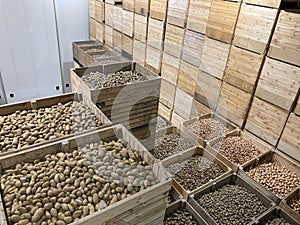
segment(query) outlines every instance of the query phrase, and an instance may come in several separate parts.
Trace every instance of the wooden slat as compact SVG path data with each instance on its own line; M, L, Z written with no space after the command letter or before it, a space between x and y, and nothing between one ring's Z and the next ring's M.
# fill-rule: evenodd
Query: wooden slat
M294 113L298 115L299 117L300 115L300 97L299 97L294 110Z
M195 91L195 96L194 96L197 101L203 104L209 108L213 111L215 110L217 105L218 99L221 89L222 82L218 79L202 71L199 71L197 78L197 83Z
M117 30L114 29L113 34L113 46L114 50L119 51L117 52L121 52L122 42L122 33Z
M168 4L167 22L170 24L171 24L184 28L186 23L187 15L189 0L169 0L168 3Z
M175 112L173 110L172 115L171 121L173 125L179 128L180 128L182 124L186 119L183 118Z
M178 115L186 120L190 118L190 116L192 108L193 101L193 97L188 94L178 87L177 86L176 91L174 106L174 112L178 114Z
M226 83L227 82L223 82L217 108L217 113L219 114L228 120L234 123L240 127L242 126L246 118L247 113L250 105L251 98L251 94L250 94L231 85Z
M90 25L90 34L92 37L96 37L96 22L97 24L96 20L95 20L92 18L89 19Z
M110 4L105 3L105 24L111 26L109 27L113 27L113 18L114 6Z
M95 20L101 23L103 23L105 13L104 10L104 2L96 1L95 4Z
M122 0L104 0L106 3L114 5L114 4L118 3L122 3Z
M96 40L101 42L102 44L104 40L104 29L105 25L102 23L96 22L96 37L95 35Z
M180 66L177 85L179 87L184 91L191 96L194 96L196 85L197 77L199 70L198 68L186 62L182 61L181 60Z
M167 12L167 4L168 0L151 0L150 5L150 17L153 18L163 21L165 21Z
M274 146L275 146L277 142L284 127L286 121L288 117L288 112L270 104L256 97L255 97L252 103L252 105L248 116L246 125L246 129L257 136Z
M162 80L161 84L160 97L160 102L169 108L172 109L174 104L175 94L176 90L176 86L175 86L167 81L163 79Z
M289 117L288 121L285 127L278 146L279 149L286 154L294 158L299 161L300 161L300 132L296 132L300 130L300 117L292 113L291 113Z
M203 51L202 53L200 69L209 74L219 79L222 79L224 74L225 69L228 57L230 46L229 44L223 43L219 41L211 39L206 37L204 41Z
M268 8L257 6L250 5L243 3L240 11L234 37L233 44L240 47L262 54L265 52L275 21L278 10L276 9Z
M113 27L114 29L119 31L122 32L122 11L123 11L121 6L119 5L114 5L113 8Z
M256 81L257 81L259 73L263 58L263 56L234 46L232 46L229 54L229 58L227 64L224 77L224 80L229 83L249 93L253 93Z
M123 9L134 12L134 11L135 3L134 5L135 1L136 0L122 0L122 5Z
M296 97L300 84L300 68L295 66L294 66L268 58L267 58L264 64L264 66L259 80L258 85L256 92L256 96L257 96L269 102L286 110L290 109Z
M128 36L131 37L133 37L134 27L134 13L126 10L122 10L122 32Z
M299 36L300 28L298 25L300 24L300 14L296 13L292 13L281 10L279 17L270 46L268 55L273 58L279 59L283 61L288 62L300 66L300 34Z
M184 39L184 43L182 55L182 59L187 62L195 66L200 66L201 60L202 51L204 43L204 40L205 36L199 33L193 31L187 30L186 30Z
M96 13L95 9L96 5L95 6L96 3L95 2L97 1L93 0L89 0L89 13L91 18L95 18L95 11Z
M162 74L161 74L163 78L172 84L175 85L177 84L177 80L179 71L180 63L180 59L170 55L164 52L163 54L162 65Z
M113 47L113 28L105 24L105 44L110 47Z
M150 0L135 0L135 13L137 13L141 15L147 16L149 11L150 5Z
M135 39L143 42L146 43L147 34L148 18L146 16L140 15L136 13L135 12L134 25L134 37Z
M190 116L189 120L190 119L191 119L207 114L212 112L210 108L209 108L203 104L194 99L193 101L192 108Z
M125 52L132 56L133 54L133 38L126 35L127 34L122 34L122 45L121 47L123 52Z
M159 103L158 114L169 121L171 121L172 109L171 109L167 107L161 103Z
M148 45L147 44L146 57L146 66L154 72L158 74L161 72L161 66L162 52L159 50Z
M169 24L167 24L166 29L164 45L164 52L168 53L169 54L178 58L180 58L183 46L184 34L185 29Z
M141 65L145 65L146 55L146 44L137 40L134 40L133 47L133 60L137 63Z
M196 31L200 33L205 34L206 30L207 23L212 0L190 0L189 12L188 15L187 24L187 28L190 30Z
M148 29L148 33L147 35L148 39L147 41L148 45L159 50L162 50L162 47L164 35L164 24L162 21L150 18L149 19Z
M279 8L281 1L282 0L243 0L244 3L248 3L256 5L265 6L277 8Z
M240 6L240 2L236 2L219 0L212 0L212 2L208 20L208 23L206 29L206 34L207 36L227 43L231 43L233 36L236 22L239 11Z

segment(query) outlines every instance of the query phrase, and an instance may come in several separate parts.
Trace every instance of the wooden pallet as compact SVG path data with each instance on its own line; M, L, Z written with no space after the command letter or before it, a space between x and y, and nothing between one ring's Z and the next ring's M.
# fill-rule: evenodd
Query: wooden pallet
M208 21L206 29L206 35L211 38L225 42L230 44L232 40L238 15L241 2L237 2L218 0L212 0Z
M222 80L224 73L229 53L230 45L216 40L211 39L206 37L204 41L204 44L201 59L200 69L205 72L217 78Z
M288 117L288 112L282 109L264 101L256 97L253 100L247 120L245 129L252 133L274 146L275 146L280 137L281 133L284 129L285 123Z
M134 27L134 13L130 11L124 10L122 10L122 32L128 36L131 37L133 37Z
M183 28L172 25L168 23L166 27L165 39L164 44L164 52L168 53L168 54L180 59L183 46L184 36L185 31Z
M113 16L114 10L114 6L110 4L105 3L105 24L111 27L113 27L113 21L114 19L113 20L114 14Z
M268 58L267 58L264 64L263 70L262 70L256 91L255 95L267 101L288 111L290 110L292 105L295 100L300 84L300 68L295 66L289 65L289 64Z
M150 17L156 19L163 21L165 21L167 13L167 8L168 0L151 0L150 5Z
M115 30L111 27L105 24L105 44L110 47L113 47L113 30Z
M259 71L261 67L263 59L263 56L256 53L251 52L234 46L232 46L230 51L228 60L227 65L225 70L224 81L241 89L247 92L252 94L254 90L257 79L258 79Z
M200 116L203 115L207 114L212 113L212 110L203 104L199 102L195 99L193 101L192 107L191 114L189 119L192 119Z
M157 74L160 74L161 72L161 67L162 55L162 51L147 44L146 57L146 67L150 69L152 71Z
M234 36L233 44L240 47L262 54L266 51L268 44L276 18L278 11L278 9L267 8L259 6L255 6L243 3L240 12Z
M207 23L212 0L200 0L202 1L196 0L190 0L189 10L187 22L187 27L190 31L191 30L198 32L205 35Z
M177 86L176 90L174 106L174 112L178 114L181 117L186 120L190 118L190 114L192 109L193 97L188 94L178 87Z
M164 24L162 21L150 18L149 17L148 28L147 41L147 45L157 49L160 50L162 50L163 45L164 33Z
M183 60L195 66L199 67L201 62L202 51L204 43L204 40L205 36L201 34L190 30L186 30L184 40L184 42L182 54L182 60Z
M189 0L169 0L168 2L167 23L178 26L184 28L185 28L187 17L188 8L189 4Z
M169 108L172 109L174 105L175 94L176 90L176 86L175 86L167 81L163 79L162 80L161 84L160 97L160 102Z
M123 17L122 19L123 10L121 5L114 5L113 8L113 27L114 29L119 31L122 32L122 27L123 29L122 23Z
M174 85L177 85L177 80L179 71L180 63L180 58L177 58L168 54L164 52L163 54L162 65L162 70L161 74L162 78L163 78L169 82Z
M134 61L138 64L142 66L146 65L145 64L146 58L146 44L135 39L133 45L133 61Z
M148 17L135 13L134 18L134 37L135 39L144 43L146 43L147 33L148 21Z
M299 46L300 38L298 34L300 30L299 26L295 25L300 23L300 16L298 13L294 13L288 12L281 10L279 17L269 49L268 56L287 62L300 66L300 55Z
M191 96L194 96L196 86L197 78L199 71L200 70L196 67L186 62L182 61L181 60L179 71L177 85L180 88L185 92Z
M99 22L102 23L103 23L103 22L105 18L105 12L104 8L105 8L104 2L96 1L95 2L95 15L94 19Z
M281 0L243 0L244 3L247 3L257 5L270 7L275 8L279 8L281 3Z
M135 0L122 0L122 7L124 10L128 10L129 11L134 12L135 4Z

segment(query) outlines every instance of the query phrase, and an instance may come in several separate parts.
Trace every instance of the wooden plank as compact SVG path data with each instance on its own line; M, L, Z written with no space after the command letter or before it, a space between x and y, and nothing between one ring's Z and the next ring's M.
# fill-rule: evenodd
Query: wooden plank
M255 5L266 6L275 8L279 8L281 3L281 0L243 0L244 3L254 4Z
M101 23L103 23L103 22L105 18L105 12L104 8L105 8L104 2L98 1L96 1L95 4L95 20Z
M168 0L151 0L150 5L150 17L153 18L163 21L165 21L167 12L167 8Z
M90 36L95 37L96 37L96 22L97 24L96 20L95 20L92 18L89 19L90 29Z
M294 113L298 115L299 117L300 115L300 97L299 97L294 110Z
M102 43L104 42L104 31L105 25L102 23L97 22L96 25L96 37L95 35L96 40Z
M288 117L288 112L270 104L256 97L255 97L252 103L249 114L247 119L246 128L249 131L267 142L274 146L275 146L279 138L284 127L286 121Z
M122 0L122 8L129 11L134 12L135 2L135 0Z
M113 32L113 49L117 51L117 52L121 52L122 42L122 33L117 30L114 29Z
M216 40L211 39L206 37L204 41L203 51L202 53L201 60L200 69L209 74L219 79L222 79L224 74L225 69L229 53L230 45Z
M196 100L212 110L213 111L215 111L217 105L218 99L221 89L222 81L202 71L199 71L197 77L197 83L194 97Z
M185 120L185 119L180 116L174 111L172 112L172 116L171 121L173 125L179 128L180 128L182 124Z
M164 52L163 54L162 65L162 72L161 76L166 80L172 84L175 85L177 85L177 79L179 71L180 63L180 59L172 56Z
M285 127L279 143L278 148L280 150L286 154L300 162L300 136L299 132L295 132L300 130L300 117L292 113L291 113L289 117L288 121Z
M175 86L167 81L163 79L162 79L161 83L160 98L160 102L169 108L172 109L174 104L175 94L176 90L176 86Z
M111 4L113 5L118 3L122 3L122 0L104 0L106 3Z
M207 23L212 0L190 0L189 13L188 12L187 27L190 31L191 30L204 34L205 34L206 30Z
M133 54L133 38L126 35L127 34L122 34L122 52L124 52L130 55L131 57Z
M131 37L133 37L134 27L134 13L130 11L122 10L122 32L128 36Z
M212 110L203 104L194 99L193 102L192 107L191 114L189 119L191 119L210 113L212 113Z
M278 9L267 8L258 6L250 5L243 3L240 11L234 37L233 44L240 47L262 54L266 51L268 44L278 11Z
M178 116L179 116L186 120L190 118L190 116L192 108L193 101L193 97L188 94L178 87L177 86L176 91L174 106L174 112L178 114Z
M121 32L122 32L122 10L123 12L121 5L114 5L113 8L113 28Z
M268 54L268 56L296 65L300 66L300 36L298 35L300 31L300 27L298 25L300 22L300 16L298 13L294 13L288 12L281 10L277 24L273 35Z
M167 107L161 103L159 103L158 114L169 121L171 121L172 111L173 110Z
M229 57L226 68L224 78L225 81L249 93L253 93L255 86L263 60L263 56L234 46L232 46L230 50Z
M227 82L223 82L220 97L218 103L217 110L216 112L228 120L232 122L240 127L242 126L246 118L248 110L250 105L251 97L252 95L231 85L226 83Z
M133 45L133 61L134 61L139 64L143 66L144 64L145 66L146 56L146 44L135 39Z
M187 18L187 14L188 10L189 0L169 0L168 3L168 4L167 23L175 25L180 27L185 28Z
M146 43L147 34L148 18L148 17L135 13L134 18L134 37L135 39L143 42Z
M113 28L105 24L105 44L110 47L113 47Z
M240 6L241 2L237 2L218 0L212 0L212 2L209 15L208 22L206 29L206 35L214 39L222 41L227 43L231 43L233 36L236 23L239 11Z
M149 19L148 30L147 39L147 45L148 45L159 50L162 50L162 47L164 35L164 24L162 21L150 18Z
M184 29L170 24L167 24L166 29L164 45L164 52L168 53L169 54L178 58L180 59L183 46L184 35L185 31Z
M264 64L263 70L262 70L256 91L255 95L269 102L286 110L290 110L293 103L296 97L300 84L300 68L295 66L294 66L268 58L267 58Z
M110 4L105 3L105 24L111 26L109 27L113 27L113 20L114 14L113 16L114 10L114 6Z
M186 62L182 61L181 60L180 66L178 78L177 86L181 88L184 91L191 96L194 96L196 85L197 77L199 70L198 68Z
M158 74L161 72L161 64L162 52L159 50L148 45L147 44L146 59L146 66L152 70L154 72Z
M149 11L150 5L150 0L135 0L135 13L137 13L141 15L147 16Z
M95 18L96 8L96 4L95 6L96 2L95 0L89 0L89 13L91 18Z

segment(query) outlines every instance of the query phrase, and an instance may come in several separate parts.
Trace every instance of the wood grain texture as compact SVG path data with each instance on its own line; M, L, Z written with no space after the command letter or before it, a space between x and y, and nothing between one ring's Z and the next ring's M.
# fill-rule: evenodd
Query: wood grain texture
M94 37L95 39L96 37L96 27L97 21L92 18L89 19L90 27L89 25L90 32L90 36Z
M206 30L207 23L212 0L190 0L189 13L188 11L187 27L190 31L191 30L204 34L205 34Z
M230 47L230 45L216 40L211 39L206 37L204 41L204 44L201 59L200 69L209 74L219 79L222 79L223 77L227 61Z
M104 40L104 31L105 33L104 29L105 25L102 23L97 22L96 25L96 37L95 35L96 40L101 42L102 44Z
M300 115L300 97L299 97L294 110L294 113L298 115L299 117Z
M143 42L146 43L147 34L148 18L146 16L140 15L136 13L135 12L134 21L134 37L135 39Z
M133 47L133 60L137 63L141 65L145 65L146 57L146 44L137 40L134 40Z
M234 37L233 44L240 47L262 54L264 53L268 44L271 34L275 21L278 9L267 8L258 6L251 5L243 3L240 11Z
M217 113L219 114L228 120L234 123L240 127L242 126L246 118L247 114L250 104L251 98L251 94L250 94L231 85L226 83L227 82L223 82L217 108Z
M244 3L248 3L256 5L265 6L276 8L279 8L281 1L282 0L243 0Z
M279 17L270 46L268 55L273 58L274 58L300 66L300 25L299 27L300 21L300 14L296 13L292 13L281 10Z
M105 5L104 7L104 2L96 1L95 2L95 20L102 23L103 22L105 13L104 9Z
M134 13L130 11L124 10L122 10L122 32L128 36L131 37L133 37L134 27Z
M162 65L162 77L169 82L174 85L177 85L177 80L179 71L180 63L180 59L170 55L164 52L163 54Z
M162 78L161 85L160 95L160 99L159 101L166 106L171 109L173 108L174 104L175 94L176 90L176 86L163 79Z
M179 128L180 128L182 124L186 119L177 114L174 110L172 113L171 121L173 125Z
M114 5L113 8L113 28L118 31L122 32L122 11L123 11L121 6L117 5Z
M299 161L300 161L300 132L296 132L300 130L300 117L292 113L291 113L289 117L288 121L285 127L278 146L279 149L286 154L294 158Z
M179 58L181 57L182 47L183 49L184 34L185 30L182 28L169 24L167 24L166 29L164 45L164 52L176 57Z
M96 13L95 9L96 5L95 6L96 3L95 2L97 1L93 0L89 0L89 13L91 18L95 18L95 11Z
M187 30L186 29L184 40L183 50L182 55L182 59L187 62L188 62L193 65L199 67L201 62L202 51L204 43L205 36L199 33L193 31Z
M173 110L167 107L161 103L159 103L158 114L169 121L171 121L172 111Z
M285 125L285 123L288 117L288 112L282 109L264 101L256 97L255 97L252 103L245 128L250 132L254 134L270 144L274 146L276 145L278 140Z
M209 108L213 111L215 111L217 105L218 99L221 89L222 81L200 70L197 76L197 80L194 99L203 104Z
M152 70L154 72L158 74L161 72L161 67L162 51L152 47L152 46L147 45L146 58L146 66Z
M150 17L153 18L163 21L165 21L167 12L167 6L168 0L151 0L150 5Z
M150 8L150 0L135 0L135 13L137 13L141 15L147 16Z
M267 101L288 111L291 107L296 97L300 84L300 68L295 66L290 65L273 59L267 58L264 64L263 70L262 71L260 77L255 95Z
M122 34L122 45L121 47L123 52L125 52L132 56L133 54L133 38L126 35L127 34Z
M191 96L194 96L196 85L197 77L199 70L198 68L186 62L182 61L181 60L180 66L178 78L177 86L181 88L184 91Z
M135 0L122 0L122 8L129 11L134 12L135 2Z
M113 20L114 14L113 16L114 10L114 6L110 4L105 3L105 24L111 26L109 27L113 27Z
M121 52L122 46L122 33L117 30L114 30L113 33L113 47L116 51Z
M209 113L212 113L212 110L203 104L194 99L193 101L192 108L190 116L190 118L188 119L192 119Z
M189 119L192 107L193 99L193 97L188 94L183 90L182 89L177 87L176 90L175 100L174 105L174 112L178 114L181 117L186 120Z
M168 3L168 4L167 22L170 24L171 24L184 28L186 23L187 15L189 0L169 0Z
M148 36L147 43L148 45L159 50L162 50L162 47L164 35L164 24L162 21L150 18L149 19L148 27L148 31L147 38Z
M251 52L234 46L232 46L230 50L229 56L227 64L225 71L224 79L226 82L231 84L249 93L253 93L255 84L258 78L260 68L263 60L263 56L256 53Z
M113 47L113 28L107 25L105 25L105 44L110 47Z
M228 43L231 43L233 36L238 15L241 2L235 2L219 0L212 0L212 2L209 15L208 22L206 29L206 34L208 37Z

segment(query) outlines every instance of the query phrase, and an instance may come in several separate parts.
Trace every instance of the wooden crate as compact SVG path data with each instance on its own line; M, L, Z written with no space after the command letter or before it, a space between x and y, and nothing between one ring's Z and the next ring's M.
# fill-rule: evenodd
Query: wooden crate
M105 44L110 47L113 47L113 28L105 24Z
M140 15L136 13L134 15L134 37L135 39L140 41L146 43L147 34L148 18L146 16Z
M91 18L95 18L96 7L95 3L96 5L96 0L89 0L89 14Z
M184 119L186 120L190 118L191 108L192 110L193 97L188 94L178 87L177 86L176 90L174 106L174 112L175 112Z
M226 83L227 82L223 82L219 99L217 107L216 112L222 116L240 127L242 127L246 118L249 108L251 103L252 95L231 85Z
M296 104L294 109L294 113L299 116L300 116L300 97L298 97L298 100Z
M113 12L114 14L114 6L110 4L105 3L105 24L111 27L113 27L113 23L114 17Z
M165 168L174 163L180 163L186 160L190 160L192 156L202 156L206 158L210 161L216 163L224 172L222 175L218 177L213 180L211 180L205 184L193 190L186 190L181 184L176 181L176 178L173 178L173 180L172 184L180 193L183 197L183 199L187 200L191 195L210 186L223 177L228 175L232 172L230 168L213 155L208 152L208 151L201 147L194 147L194 148L184 151L174 155L173 157L170 157L162 161L162 164Z
M134 13L130 11L122 10L122 32L128 36L131 37L133 37L134 27Z
M151 69L154 73L159 74L160 74L161 70L162 52L162 51L152 47L147 44L146 57L146 64L147 68Z
M179 71L180 63L180 58L177 58L168 54L164 52L163 54L162 65L162 69L161 76L166 80L172 84L175 85L177 85L177 80Z
M105 8L104 2L99 1L95 1L95 20L101 23L103 23L103 22L105 18L105 12L104 8Z
M203 104L209 108L213 111L216 109L221 89L222 81L200 70L198 73L196 82L197 81L194 98L199 102Z
M171 190L169 192L169 196L173 197L175 201L170 203L168 201L168 207L170 207L172 205L176 204L176 202L180 201L184 202L182 195L172 186ZM169 211L167 213L167 209L166 211L166 215Z
M127 34L122 34L122 54L125 53L130 56L132 57L133 55L133 38L126 35Z
M300 68L295 66L290 65L273 59L267 58L264 64L259 80L255 95L267 101L288 111L290 110L293 103L297 95L300 84Z
M233 36L237 19L239 11L240 6L241 2L237 2L218 0L212 0L212 2L209 15L208 22L206 29L206 35L211 38L222 41L227 43L231 43Z
M195 66L199 67L201 62L202 51L204 43L204 40L205 36L201 34L190 30L186 30L185 35L183 48L182 55L182 59L187 62Z
M191 30L204 34L205 34L206 30L207 23L212 0L190 0L189 10L187 22L187 27L190 31Z
M192 107L191 114L189 119L191 119L201 116L199 115L203 115L207 114L212 113L211 109L207 107L203 104L194 99L193 102Z
M280 141L278 145L278 149L291 157L295 158L296 160L300 161L300 136L299 132L295 132L300 130L300 117L292 113L291 113L288 120L287 124L286 124L282 135L280 139Z
M173 110L167 107L161 103L159 103L158 114L161 115L161 116L169 121L171 121L172 111Z
M104 0L105 2L106 3L114 5L115 4L122 3L122 0Z
M96 37L95 35L96 40L103 43L104 41L105 25L102 23L97 22L96 27Z
M275 8L279 8L281 3L281 0L243 0L244 3L247 3L257 5L270 7Z
M114 5L113 8L113 27L114 29L119 31L122 32L122 20L123 20L122 16L123 12L121 5Z
M135 0L122 0L122 8L129 11L134 12L135 2Z
M71 152L81 147L91 143L99 143L100 140L105 140L113 138L122 139L126 140L130 148L142 157L150 166L156 177L160 182L157 184L131 196L94 213L91 215L87 216L71 224L80 224L91 225L96 223L103 224L107 221L117 216L126 214L127 211L134 209L141 212L146 211L148 207L150 210L153 206L153 200L164 199L164 206L160 207L160 210L165 211L166 207L166 200L168 193L171 188L171 181L165 169L154 159L140 142L122 126L118 125L113 127L101 130L67 139L61 142L56 142L52 144L27 150L26 152L3 157L0 159L1 163L1 171L14 167L16 164L21 163L32 162L37 159L42 159L48 154L55 154L59 152ZM4 211L1 211L1 218L4 225L7 224L6 221ZM155 214L151 214L152 218L156 217ZM128 214L125 219L130 216ZM134 217L138 219L138 215ZM134 225L138 223L130 223Z
M298 13L294 13L288 12L281 10L272 39L269 49L268 56L293 64L300 66L300 52L299 50L300 46L299 41L300 43L300 38L298 34L300 30L299 26L295 25L300 23L300 16Z
M134 61L138 64L142 65L143 66L145 65L146 57L146 44L135 39L133 45L133 61Z
M162 79L161 83L160 98L160 102L169 108L172 109L174 105L175 94L176 90L176 86L175 86L167 81L163 79Z
M167 19L167 23L178 26L184 28L185 28L186 24L188 8L189 4L189 0L169 0L168 2Z
M199 71L200 70L196 67L186 62L182 61L181 61L180 65L178 78L177 85L179 87L184 91L191 96L194 96L196 86L197 78Z
M148 45L159 50L162 50L162 46L164 37L164 24L162 21L150 18L149 19L148 29L147 40L147 45Z
M159 115L155 115L157 116L151 120L151 124L150 122L148 125L140 127L135 128L137 129L132 129L131 132L141 143L142 145L146 147L147 150L153 149L154 147L155 142L156 124L157 117Z
M141 15L147 16L149 11L150 5L150 0L135 0L135 13L137 13Z
M63 104L67 103L71 101L78 102L83 101L88 108L92 111L99 121L103 123L103 127L112 125L111 123L105 115L91 102L83 97L82 94L74 93L69 94L65 94L52 97L42 98L33 100L10 104L0 106L0 117L5 116L11 115L17 111L30 110L45 108L48 108L59 103ZM39 143L33 144L9 151L0 153L1 156L9 155L24 151L31 148L44 145L60 140L75 136L75 134L68 134L70 135L65 135L61 137L55 137L53 134L49 139ZM95 128L88 131L84 129L81 133L85 133L99 129ZM16 133L13 137L19 137ZM4 139L5 134L1 135Z
M172 112L171 121L173 125L179 128L181 128L182 123L186 120L179 115L173 110Z
M182 28L172 25L168 23L166 27L165 39L164 44L164 52L168 53L169 54L178 58L180 59L183 46L184 36L185 30Z
M224 81L241 89L247 92L252 94L254 90L256 82L258 78L260 69L263 61L263 56L256 53L251 52L234 46L232 46L230 51L228 60L227 65L225 70Z
M265 52L271 35L278 11L278 9L266 8L264 7L251 5L243 3L241 7L240 13L238 19L234 36L233 44L242 48L262 54Z
M204 41L203 51L202 53L201 60L200 69L205 72L212 75L217 78L222 80L224 73L229 53L230 45L216 40L211 39L206 37Z
M113 33L113 49L120 53L121 53L122 41L122 33L117 30L114 30Z
M252 133L269 143L275 146L280 137L281 133L283 130L286 121L288 117L288 112L275 106L268 103L256 97L254 97L250 110L247 120L246 126L245 128Z
M100 42L96 41L77 41L72 43L73 58L79 62L80 63L85 63L85 54L84 49L86 49L93 48L91 49L97 48L101 49L102 48L102 44Z
M90 27L89 25L90 36L95 37L96 37L96 22L97 24L96 20L95 20L92 18L89 19L89 23Z
M166 17L167 11L168 0L151 0L150 5L150 17L156 19L163 21L165 21Z
M287 201L292 198L300 195L300 187L296 188L280 202L280 207L288 213L289 216L293 218L293 221L297 221L297 223L292 223L289 221L291 224L295 224L298 225L300 220L300 216L299 213L298 213L287 204Z

